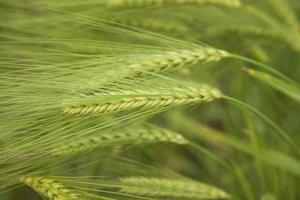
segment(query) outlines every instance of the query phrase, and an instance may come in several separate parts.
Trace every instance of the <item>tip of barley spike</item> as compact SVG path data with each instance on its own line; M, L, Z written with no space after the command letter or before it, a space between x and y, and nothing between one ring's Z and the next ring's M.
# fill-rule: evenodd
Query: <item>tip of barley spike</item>
M254 72L254 70L250 68L243 68L243 72L244 70L247 74L252 75Z
M221 91L217 89L212 89L211 93L215 98L219 98L223 97L223 95Z

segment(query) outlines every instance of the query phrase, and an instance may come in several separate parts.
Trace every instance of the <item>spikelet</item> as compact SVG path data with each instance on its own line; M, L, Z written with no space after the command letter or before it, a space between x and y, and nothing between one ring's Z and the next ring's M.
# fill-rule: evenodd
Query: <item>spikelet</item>
M285 43L290 46L290 47L296 51L300 51L299 39L297 34L293 32L285 32L279 31L275 29L265 29L257 26L247 25L234 25L236 26L223 27L219 27L213 28L207 31L207 35L212 36L217 36L225 34L237 34L243 36L251 37L255 38L270 39L278 41Z
M166 142L180 144L187 144L188 142L183 136L178 133L174 132L158 127L151 125L145 125L141 126L135 126L131 128L128 128L124 130L120 130L113 132L105 133L89 137L84 138L79 140L62 146L52 150L52 154L54 156L75 154L75 153L92 150L92 149L102 147L117 145L126 144L139 144L153 142Z
M231 34L237 34L247 36L257 37L271 39L275 39L282 38L282 33L275 30L270 30L262 28L257 26L247 25L233 25L235 26L222 27L218 27L209 29L207 34L210 35L218 35L226 33Z
M72 192L70 189L68 189L62 184L54 180L43 177L35 176L32 177L30 176L28 177L24 177L20 179L20 182L25 184L29 186L37 192L42 195L51 200L83 200L84 198L80 194Z
M134 7L153 6L174 5L193 5L197 6L208 5L213 5L222 7L233 8L238 8L241 6L241 2L238 0L108 0L108 6L115 7Z
M167 179L163 178L133 177L125 177L120 179L120 181L123 185L120 191L127 194L142 195L154 197L171 197L180 199L184 198L203 199L228 199L230 196L224 191L215 187L202 183L190 180Z
M114 22L130 26L146 29L156 31L170 32L181 33L185 33L188 31L188 27L183 24L174 23L170 21L165 21L150 19L144 19L126 18L116 17L112 17L107 20Z
M178 106L199 103L209 102L217 98L223 97L221 93L218 89L204 85L198 88L193 88L189 87L185 89L180 88L164 88L170 90L170 92L163 91L162 94L159 89L156 91L147 90L143 91L139 90L108 92L104 94L100 94L87 98L72 99L71 103L76 105L63 107L63 113L71 115L77 114L84 115L95 113L101 114L108 113L116 113L124 111L129 111L135 109L160 109L173 106ZM99 104L94 102L99 99ZM113 100L107 100L108 96ZM89 102L92 100L92 103Z

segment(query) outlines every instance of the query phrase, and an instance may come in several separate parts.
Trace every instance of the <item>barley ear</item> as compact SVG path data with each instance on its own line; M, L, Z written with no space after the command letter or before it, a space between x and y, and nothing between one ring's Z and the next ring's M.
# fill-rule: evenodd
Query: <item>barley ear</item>
M134 144L156 143L160 142L180 144L187 144L188 142L181 134L174 132L152 125L147 124L142 126L135 126L123 129L124 130L118 130L104 133L84 138L80 139L76 141L65 144L52 150L51 153L53 156L70 155L82 152L87 152L96 148L115 146L119 145Z
M75 193L69 189L65 187L62 183L60 183L54 180L39 176L29 176L25 177L21 177L20 182L27 185L43 196L51 200L83 200L83 198L81 194Z
M202 183L190 180L180 179L175 179L139 177L125 177L120 179L120 181L123 185L120 191L127 194L142 195L154 197L170 197L177 198L206 199L227 199L231 197L224 191L213 186L208 185L204 183Z
M171 0L173 1L167 0L159 0L155 1L151 0L108 0L107 5L110 7L124 7L122 8L129 7L138 7L153 6L176 5L190 5L197 6L210 5L228 8L238 8L242 5L241 4L240 0Z
M156 94L150 91L139 91L135 92L129 91L122 91L119 95L116 93L114 93L110 96L116 96L113 101L108 100L90 104L88 103L80 103L80 98L78 102L73 101L76 105L63 108L63 113L70 115L84 115L96 113L100 114L109 113L117 113L125 111L129 111L137 108L151 110L149 109L157 110L162 108L201 103L209 102L222 97L222 93L218 89L210 87L204 86L205 87L193 88L189 88L182 90L178 90L178 93L160 94L159 89ZM175 88L170 88L171 90ZM134 93L134 97L132 97Z

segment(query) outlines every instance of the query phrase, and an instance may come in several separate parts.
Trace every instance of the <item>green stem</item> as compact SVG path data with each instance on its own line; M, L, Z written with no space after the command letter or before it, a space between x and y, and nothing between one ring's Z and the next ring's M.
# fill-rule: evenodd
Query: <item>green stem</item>
M225 162L221 159L215 154L208 150L202 147L196 143L192 142L189 142L189 146L190 146L196 150L200 152L205 154L215 161L223 166L228 169L231 169L231 167Z
M297 149L297 145L295 143L290 137L287 133L274 123L273 121L251 106L243 102L228 96L224 95L223 98L233 104L236 105L241 108L245 109L245 108L255 114L261 118L272 127L275 131L279 133L280 136L296 150Z
M299 85L297 83L282 73L275 69L274 69L267 65L262 63L249 58L245 57L235 54L230 54L230 57L235 58L239 60L244 61L248 63L252 64L256 66L273 74L283 79L284 80L289 82L295 85Z

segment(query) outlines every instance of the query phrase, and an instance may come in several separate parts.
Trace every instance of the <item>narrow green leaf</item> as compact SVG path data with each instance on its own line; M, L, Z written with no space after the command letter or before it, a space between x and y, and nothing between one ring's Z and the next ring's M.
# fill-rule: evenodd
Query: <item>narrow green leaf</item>
M300 102L300 89L298 86L291 83L289 83L281 79L271 75L267 73L262 72L248 68L244 70L246 71L245 72L251 76L267 84L273 88L283 93L297 101Z

